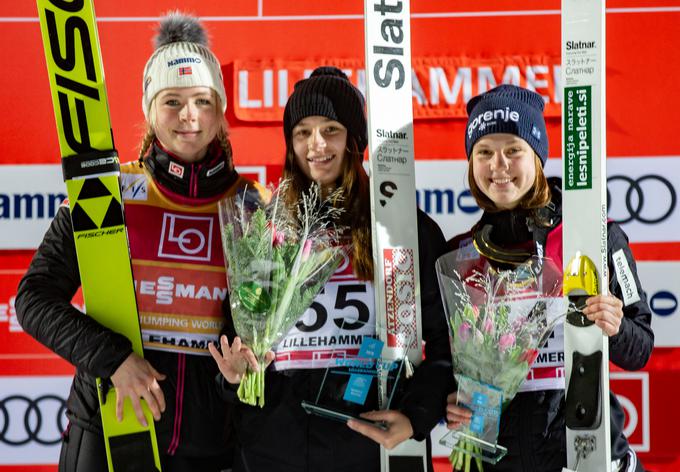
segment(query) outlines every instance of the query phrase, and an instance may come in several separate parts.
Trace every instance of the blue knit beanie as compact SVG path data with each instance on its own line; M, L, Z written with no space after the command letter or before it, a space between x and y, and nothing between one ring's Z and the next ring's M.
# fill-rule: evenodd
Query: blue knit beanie
M539 157L544 166L548 156L548 138L543 114L544 106L544 99L535 92L513 85L503 84L473 98L467 103L468 121L466 131L466 152L469 160L474 144L485 135L496 133L504 133L513 134L525 140L533 149Z

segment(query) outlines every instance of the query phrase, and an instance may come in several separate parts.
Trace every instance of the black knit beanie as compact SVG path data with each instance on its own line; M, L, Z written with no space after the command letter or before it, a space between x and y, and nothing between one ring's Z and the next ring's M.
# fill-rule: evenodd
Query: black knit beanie
M337 121L347 128L348 134L356 140L360 154L364 151L367 145L367 123L364 108L364 99L361 93L341 70L335 67L323 66L315 69L309 78L301 80L295 84L293 92L289 98L284 111L283 127L286 143L289 144L293 128L304 118L310 116L322 116Z
M535 92L513 85L503 84L473 98L467 103L468 120L466 132L466 152L469 160L474 144L485 135L495 133L503 133L514 134L525 140L533 149L539 157L544 166L548 156L548 138L543 114L544 106L544 99Z

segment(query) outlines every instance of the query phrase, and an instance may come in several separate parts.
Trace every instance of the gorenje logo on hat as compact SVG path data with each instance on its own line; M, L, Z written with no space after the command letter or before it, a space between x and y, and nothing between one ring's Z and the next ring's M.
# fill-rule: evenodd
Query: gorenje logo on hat
M510 110L508 106L501 109L488 110L480 114L472 121L468 127L468 138L471 138L473 133L478 127L483 130L487 127L495 124L499 120L506 122L510 121L519 122L519 112Z

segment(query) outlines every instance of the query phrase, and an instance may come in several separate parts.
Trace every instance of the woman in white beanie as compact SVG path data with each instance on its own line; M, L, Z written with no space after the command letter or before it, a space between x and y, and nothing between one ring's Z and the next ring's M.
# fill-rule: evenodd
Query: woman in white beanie
M147 125L138 162L121 165L121 182L144 346L144 359L133 353L130 342L75 309L69 302L80 285L70 216L67 206L59 210L19 287L16 304L19 321L26 331L76 367L76 374L68 401L69 426L64 434L59 470L66 472L107 471L95 378L110 379L118 394L117 409L121 416L123 399L130 398L140 422L144 422L139 403L143 397L153 413L163 471L219 472L232 466L228 406L219 398L214 379L218 371L207 350L208 344L217 340L225 317L226 282L216 206L218 200L247 187L258 193L258 187L238 175L234 170L224 114L227 102L219 62L207 46L205 31L196 19L172 13L161 21L155 51L146 64L143 79L143 109Z

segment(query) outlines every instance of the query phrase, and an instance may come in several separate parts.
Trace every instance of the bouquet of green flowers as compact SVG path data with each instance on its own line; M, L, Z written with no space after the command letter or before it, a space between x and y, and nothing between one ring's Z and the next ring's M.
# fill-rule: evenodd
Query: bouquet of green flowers
M496 443L502 408L513 399L538 355L538 350L546 341L554 326L565 312L561 295L561 269L547 258L533 257L513 269L501 270L484 258L469 258L460 249L438 258L436 268L448 323L454 372L458 385L458 404L473 410L471 424L447 434L440 442L454 448L450 458L455 470L470 470L471 458L475 458L478 470L482 470L482 460L494 463L505 455L506 449Z
M227 272L231 313L236 332L243 342L252 349L260 364L260 371L254 372L248 369L242 378L237 394L241 401L250 405L264 406L264 356L284 337L306 310L340 263L344 249L338 240L342 230L334 225L342 211L332 204L341 198L339 190L322 199L320 188L314 184L292 205L286 205L284 198L289 183L283 180L273 192L269 203L263 206L255 192L247 190L219 202L219 209L223 247Z

